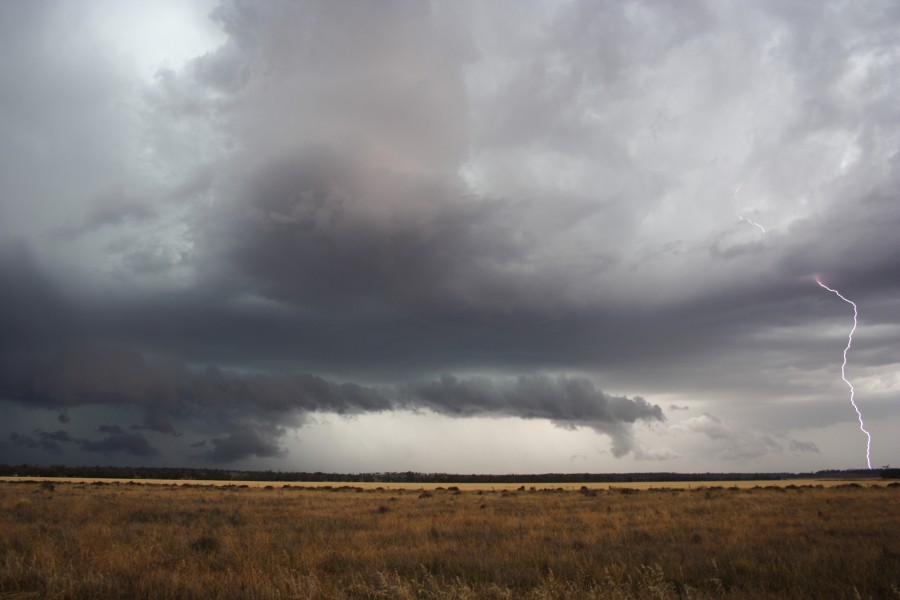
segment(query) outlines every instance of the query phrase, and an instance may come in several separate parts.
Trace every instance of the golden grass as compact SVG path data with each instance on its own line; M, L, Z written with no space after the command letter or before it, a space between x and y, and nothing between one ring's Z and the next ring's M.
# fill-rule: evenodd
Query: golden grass
M218 598L348 598L858 598L900 598L900 487L813 487L741 489L704 484L702 489L637 490L638 485L562 492L458 491L358 490L336 484L335 489L258 488L69 483L0 483L0 598Z

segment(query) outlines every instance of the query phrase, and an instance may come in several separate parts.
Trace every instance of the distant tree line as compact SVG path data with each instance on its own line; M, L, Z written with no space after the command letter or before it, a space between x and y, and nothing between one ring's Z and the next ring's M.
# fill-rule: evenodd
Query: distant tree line
M781 480L800 478L880 478L900 479L900 469L885 468L878 470L859 469L825 470L809 473L678 473L666 472L644 473L554 473L532 474L466 474L401 472L348 473L253 471L195 468L35 465L0 465L0 476L74 477L91 478L183 480L268 481L287 482L333 482L412 483L434 484L445 483L476 483L480 484L529 483L536 484L559 483L621 483L644 482Z

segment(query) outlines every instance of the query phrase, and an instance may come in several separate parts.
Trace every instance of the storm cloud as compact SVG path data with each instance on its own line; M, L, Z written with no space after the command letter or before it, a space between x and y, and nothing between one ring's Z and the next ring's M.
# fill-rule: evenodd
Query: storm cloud
M107 435L99 439L88 439L74 438L67 431L61 430L50 432L35 429L33 436L19 434L15 432L10 433L9 440L13 445L31 449L39 448L54 455L59 455L72 443L86 452L99 453L106 456L119 453L140 457L154 456L158 454L157 449L152 446L147 439L138 434L125 434L119 427L101 426L98 431Z
M428 410L457 417L486 417L509 416L527 419L546 419L561 427L587 426L612 438L614 455L623 455L633 449L629 426L639 420L664 420L661 408L640 398L611 397L596 389L589 379L532 375L509 381L481 377L461 380L447 374L432 382L370 387L348 382L336 383L307 373L267 374L230 372L211 366L197 369L169 360L151 360L129 349L111 346L81 346L62 353L45 363L30 360L8 361L0 377L0 394L33 408L72 410L80 406L103 405L138 408L143 414L141 421L130 425L130 429L178 435L180 428L197 428L197 421L214 421L217 430L227 432L225 437L212 437L196 447L212 446L197 456L207 461L224 463L252 456L262 458L285 455L277 440L286 434L285 425L301 425L308 414L323 412L348 415L397 410ZM96 431L106 436L99 440L73 440L66 431L37 432L37 438L11 433L10 442L22 446L60 452L59 442L73 441L86 451L108 454L119 451L136 456L151 456L157 453L143 435L127 432L118 425L101 424Z
M836 2L486 2L381 2L93 1L0 4L0 404L9 417L0 432L8 462L101 456L159 464L217 463L264 467L405 468L378 462L387 443L420 444L400 424L415 414L437 432L445 421L495 430L512 448L492 469L529 471L518 459L528 445L503 427L546 425L545 438L570 437L545 451L548 468L569 469L572 455L588 457L589 470L641 469L647 461L666 460L667 468L781 470L859 465L862 440L839 373L851 319L848 305L814 284L817 276L858 303L861 315L849 366L864 413L872 416L876 461L898 451L890 431L897 426L900 265L900 109L898 91L900 11L892 1ZM340 444L315 435L346 428L364 462L336 458ZM456 469L480 471L488 454L473 448ZM413 452L423 470L453 444ZM366 427L387 417L384 439Z
M498 415L512 416L529 419L546 419L561 427L587 426L612 438L612 451L615 456L622 456L633 449L629 425L638 420L664 420L661 407L650 404L642 398L611 397L596 389L592 382L584 378L533 376L522 376L512 381L498 383L486 378L474 378L461 380L445 374L439 381L408 387L406 396L410 401L439 412L455 416Z

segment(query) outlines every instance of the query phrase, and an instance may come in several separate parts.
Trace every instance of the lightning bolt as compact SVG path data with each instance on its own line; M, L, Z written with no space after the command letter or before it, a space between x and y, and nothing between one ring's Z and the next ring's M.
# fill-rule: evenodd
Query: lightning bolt
M867 466L871 471L871 448L872 438L870 433L865 427L863 416L858 406L855 401L855 390L851 382L846 376L846 368L848 360L847 356L849 351L852 346L852 338L857 328L858 322L858 308L856 304L844 296L838 291L827 286L816 276L815 280L817 284L826 290L835 294L842 300L852 306L853 310L853 325L848 335L848 341L846 346L843 351L843 362L841 368L841 378L847 385L850 390L850 402L858 417L859 425L859 429L867 436L866 456ZM741 221L756 227L765 235L768 231L760 224L736 212L737 216ZM734 200L739 206L739 200L738 195L742 186L738 186L734 191Z
M767 234L767 230L760 224L754 221L747 217L743 216L740 212L736 212L737 216L741 221L756 227L761 230L762 234ZM736 203L739 203L738 194L742 186L738 186L734 192L734 198Z
M760 224L744 216L739 213L736 213L739 219L744 222L754 226L760 229L764 235L768 231Z
M853 386L846 376L847 355L852 345L852 337L857 327L858 321L858 310L856 304L844 296L838 291L827 286L818 277L816 280L817 284L826 290L835 294L842 300L851 305L853 309L853 326L850 331L848 337L848 342L843 351L843 362L841 368L841 377L850 389L850 402L858 416L860 430L867 435L866 459L868 468L872 469L870 456L871 450L871 436L870 432L866 430L862 414L858 406L855 401L855 391Z

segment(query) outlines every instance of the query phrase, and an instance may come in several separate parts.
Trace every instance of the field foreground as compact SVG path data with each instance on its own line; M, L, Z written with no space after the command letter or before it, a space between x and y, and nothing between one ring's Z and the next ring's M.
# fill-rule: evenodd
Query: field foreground
M705 485L699 488L639 490L622 486L603 489L508 491L376 489L347 486L324 488L274 488L23 482L0 482L0 598L303 598L900 598L900 488L897 484L736 488Z

